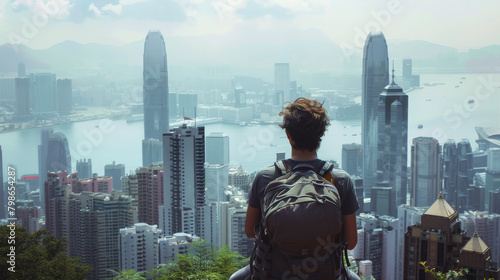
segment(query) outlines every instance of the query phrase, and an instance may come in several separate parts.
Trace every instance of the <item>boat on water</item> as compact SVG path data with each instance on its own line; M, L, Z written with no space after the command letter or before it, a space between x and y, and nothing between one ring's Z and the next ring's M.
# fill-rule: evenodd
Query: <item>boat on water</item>
M469 101L468 99L468 104L472 104L476 101L474 99L470 99Z
M126 118L126 122L132 122L143 121L144 119L144 115L142 114L133 114Z
M426 101L431 101L431 99L426 99Z
M421 125L420 123L418 126L418 129L422 129L423 127L422 123Z

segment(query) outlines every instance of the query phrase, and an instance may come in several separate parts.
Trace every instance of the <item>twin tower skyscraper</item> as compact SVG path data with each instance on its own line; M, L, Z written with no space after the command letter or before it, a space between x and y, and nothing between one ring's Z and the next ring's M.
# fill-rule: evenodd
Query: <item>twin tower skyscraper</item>
M362 93L363 115L362 127L363 167L363 183L366 197L371 197L371 211L381 215L396 216L397 205L406 204L407 190L407 165L408 105L408 97L399 86L394 83L394 69L391 84L389 84L389 64L387 44L384 35L380 32L371 32L365 41L363 60Z

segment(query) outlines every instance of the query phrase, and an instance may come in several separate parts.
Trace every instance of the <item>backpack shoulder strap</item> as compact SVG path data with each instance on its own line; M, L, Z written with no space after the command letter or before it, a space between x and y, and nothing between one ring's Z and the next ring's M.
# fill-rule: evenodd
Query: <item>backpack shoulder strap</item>
M287 166L284 160L279 160L281 161L276 161L274 164L277 169L280 170L282 175L283 175L287 174L288 170Z

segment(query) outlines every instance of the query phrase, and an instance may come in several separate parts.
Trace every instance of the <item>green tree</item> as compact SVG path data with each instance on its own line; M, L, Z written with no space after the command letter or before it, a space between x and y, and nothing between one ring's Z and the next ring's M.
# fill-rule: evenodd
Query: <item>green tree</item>
M20 227L16 225L13 231L15 238L15 244L8 244L11 235L11 228L7 226L0 226L0 279L85 279L86 274L91 270L91 266L79 264L79 258L71 258L64 253L66 246L66 239L58 239L45 230L40 230L32 234L28 233L24 227ZM12 251L11 246L15 247L15 263L14 272L8 270L12 263L8 263L10 257L6 255Z
M437 280L446 280L463 279L462 277L466 275L468 273L468 269L466 268L458 268L454 270L451 270L447 272L436 271L436 269L431 267L431 266L426 265L426 262L419 262L425 269L426 273L431 275Z

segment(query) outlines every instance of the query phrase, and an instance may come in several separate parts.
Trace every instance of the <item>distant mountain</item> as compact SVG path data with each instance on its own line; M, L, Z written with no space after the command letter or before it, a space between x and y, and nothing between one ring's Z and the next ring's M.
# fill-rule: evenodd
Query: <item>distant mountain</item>
M299 75L307 75L307 73L338 72L346 71L347 64L341 48L322 32L316 29L296 31L292 34L283 34L279 32L264 31L257 34L242 30L234 31L228 34L209 36L185 36L165 37L169 75L186 77L203 76L203 69L211 69L219 67L226 67L230 73L226 75L247 75L272 80L273 66L275 62L290 62L291 78L300 79ZM93 43L83 44L72 41L65 41L43 50L36 50L18 45L17 50L10 44L0 45L0 72L16 72L18 62L25 62L27 72L51 71L57 73L64 73L63 76L100 75L106 77L129 79L141 79L142 75L143 40L119 46ZM489 46L466 53L460 53L454 48L419 40L410 41L396 40L393 44L389 38L389 58L412 58L414 67L422 69L433 68L448 69L454 67L466 67L472 62L474 67L480 67L482 62L492 58L495 63L500 56L500 45ZM355 72L360 71L361 67L356 58L350 62Z

